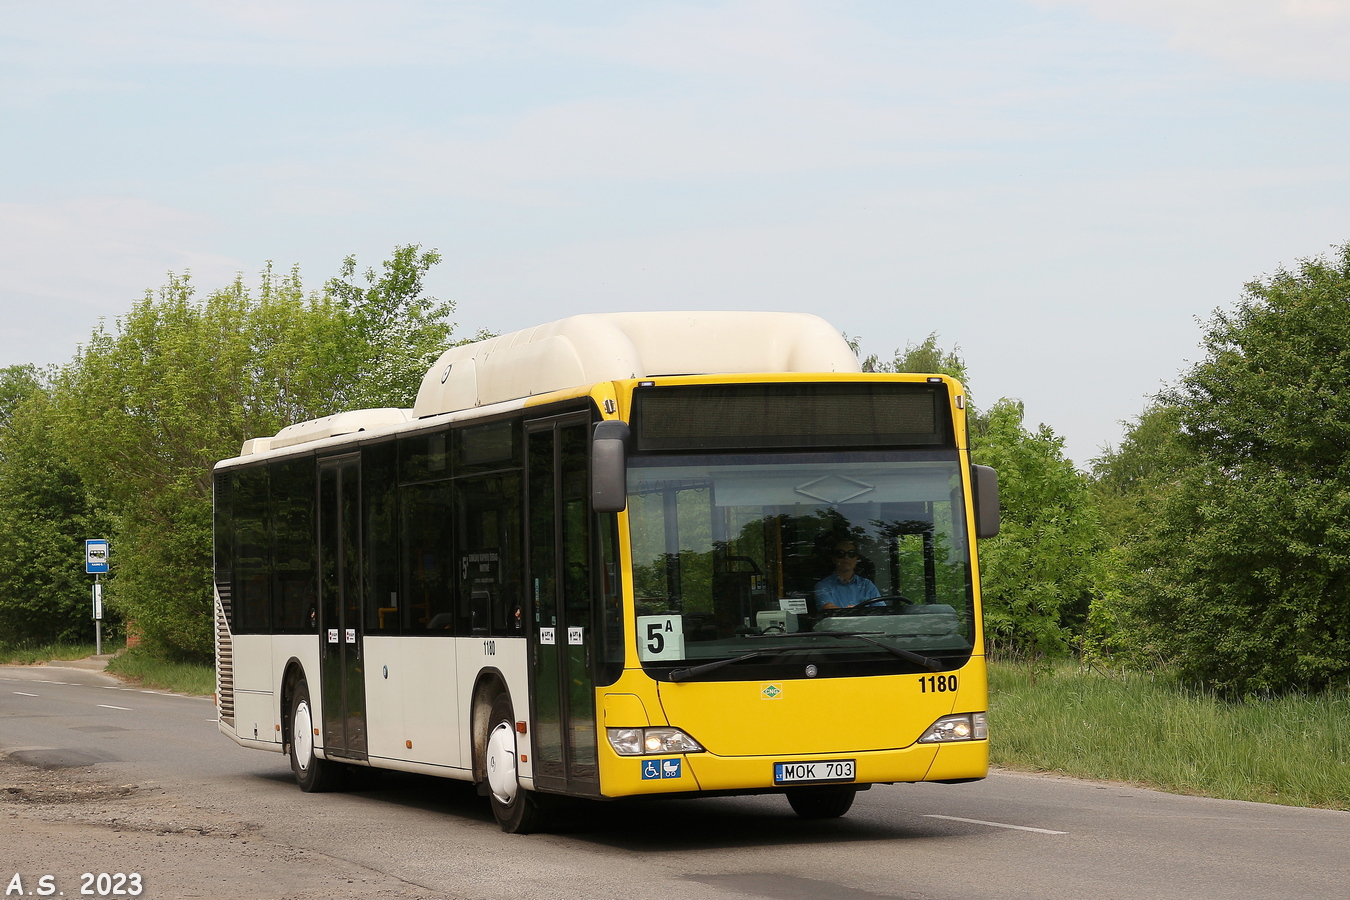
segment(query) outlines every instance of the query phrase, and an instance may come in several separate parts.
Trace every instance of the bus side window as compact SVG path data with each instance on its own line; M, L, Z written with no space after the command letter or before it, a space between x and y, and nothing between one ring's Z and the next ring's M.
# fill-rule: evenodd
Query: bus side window
M234 616L232 599L234 571L233 488L235 474L231 472L216 473L213 501L214 505L214 577L224 611L231 628L234 628Z
M314 622L310 615L317 605L317 577L315 515L315 460L307 456L271 464L271 505L273 528L273 624L276 633L313 633Z
M395 443L390 442L367 447L363 452L364 551L364 611L366 633L385 634L398 634L400 630L400 591L398 567L398 517Z
M402 512L404 524L402 612L403 634L455 634L454 595L456 574L452 550L453 509L449 481L405 486L402 490Z
M269 504L269 471L264 465L238 470L235 483L234 514L235 537L234 630L238 633L269 633L272 627L271 606L271 552Z
M455 481L458 513L455 538L461 622L465 633L509 636L522 634L520 578L522 569L522 474L520 469L461 478Z

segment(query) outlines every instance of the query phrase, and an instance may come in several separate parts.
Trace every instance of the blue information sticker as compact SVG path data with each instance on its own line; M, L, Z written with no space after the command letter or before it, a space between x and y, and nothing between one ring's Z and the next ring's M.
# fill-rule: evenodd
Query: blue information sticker
M642 761L641 778L645 780L653 780L671 778L679 779L682 774L682 759L677 757L672 759L646 759Z

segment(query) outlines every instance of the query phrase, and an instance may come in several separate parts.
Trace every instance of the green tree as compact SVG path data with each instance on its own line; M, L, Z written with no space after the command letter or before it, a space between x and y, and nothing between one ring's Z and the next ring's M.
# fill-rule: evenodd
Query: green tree
M105 535L109 523L97 512L82 482L53 438L55 419L49 391L49 372L27 365L0 369L0 643L92 640L94 630L90 610L90 578L83 572L83 539Z
M958 346L947 352L939 346L937 332L932 332L920 343L908 343L903 351L898 349L894 351L893 358L888 362L882 362L876 354L872 354L862 361L862 369L866 372L889 373L924 373L949 375L966 385L968 380L968 371ZM858 353L859 347L855 339L850 339L850 343Z
M1155 623L1146 613L1146 598L1156 595L1157 557L1165 558L1175 549L1159 539L1158 521L1195 459L1181 436L1181 409L1157 399L1127 426L1119 446L1106 448L1091 464L1092 493L1101 519L1104 546L1099 557L1099 587L1090 610L1086 651L1095 657L1148 666L1166 657L1166 645L1171 629L1167 623Z
M1065 654L1083 629L1095 585L1096 556L1100 545L1100 526L1085 477L1063 456L1063 440L1044 424L1034 432L1025 428L1023 404L1003 398L988 411L972 455L975 462L995 468L999 474L1002 521L999 536L980 543L980 561L986 636L992 650L1031 659Z
M0 368L0 430L8 427L17 408L25 401L45 390L48 373L31 364L22 364Z
M340 312L342 320L344 370L339 378L342 395L336 400L342 409L413 406L423 374L449 345L454 326L448 319L455 303L423 295L425 273L442 259L436 250L422 251L418 245L398 246L389 260L383 262L380 271L368 267L363 274L365 286L357 285L355 256L345 258L339 275L329 280L325 290Z
M452 307L421 297L422 276L439 257L403 246L383 266L383 275L367 272L367 288L354 287L355 261L349 258L325 292L306 292L297 270L280 276L267 267L255 292L240 279L200 301L189 278L171 276L166 286L148 294L110 328L102 325L60 375L56 389L59 434L86 485L98 485L117 523L110 603L135 620L150 641L172 652L206 656L212 649L211 528L212 465L220 459L237 455L244 439L275 434L282 426L348 409L355 401L371 406L408 405L423 372L398 368L432 357L447 345L451 326L442 319ZM388 351L398 367L376 357Z
M1161 401L1155 401L1127 425L1124 436L1118 448L1104 447L1101 456L1091 461L1092 480L1106 534L1115 543L1125 543L1148 532L1157 496L1176 484L1179 472L1191 463L1191 454L1181 440L1180 408Z
M1088 616L1087 652L1092 656L1146 667L1166 658L1170 627L1166 622L1155 623L1145 614L1146 598L1157 594L1157 568L1153 560L1170 555L1174 548L1159 539L1158 523L1194 461L1181 433L1181 409L1157 398L1127 425L1119 446L1103 448L1102 455L1092 460L1092 494L1102 520L1103 548L1099 558L1099 587Z
M1143 546L1137 560L1153 572L1152 589L1140 604L1183 673L1234 695L1324 687L1350 675L1350 243L1329 257L1302 261L1298 267L1249 284L1233 312L1216 312L1205 329L1205 356L1164 399L1178 409L1183 444L1194 457L1159 505L1154 539Z

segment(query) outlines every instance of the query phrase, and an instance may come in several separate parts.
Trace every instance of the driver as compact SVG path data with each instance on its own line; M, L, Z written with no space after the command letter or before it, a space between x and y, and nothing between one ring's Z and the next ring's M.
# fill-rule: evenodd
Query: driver
M853 607L865 601L879 597L880 593L872 581L854 572L860 558L855 542L843 539L836 542L832 551L835 570L817 583L815 587L817 609L833 609Z

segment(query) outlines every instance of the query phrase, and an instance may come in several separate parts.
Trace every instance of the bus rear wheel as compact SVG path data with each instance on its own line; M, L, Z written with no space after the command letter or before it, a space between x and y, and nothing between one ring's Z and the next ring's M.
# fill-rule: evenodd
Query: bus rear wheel
M800 818L813 819L837 818L846 814L851 807L858 791L853 787L828 788L804 788L786 791L787 800L794 811Z
M514 834L527 834L540 828L543 818L535 793L522 787L519 782L515 721L509 695L501 694L496 697L491 708L483 762L483 767L488 787L488 794L494 815L502 831Z
M326 792L339 789L345 772L340 764L316 757L314 736L316 731L307 683L302 679L296 684L292 698L290 721L290 757L292 769L299 787L306 792Z

